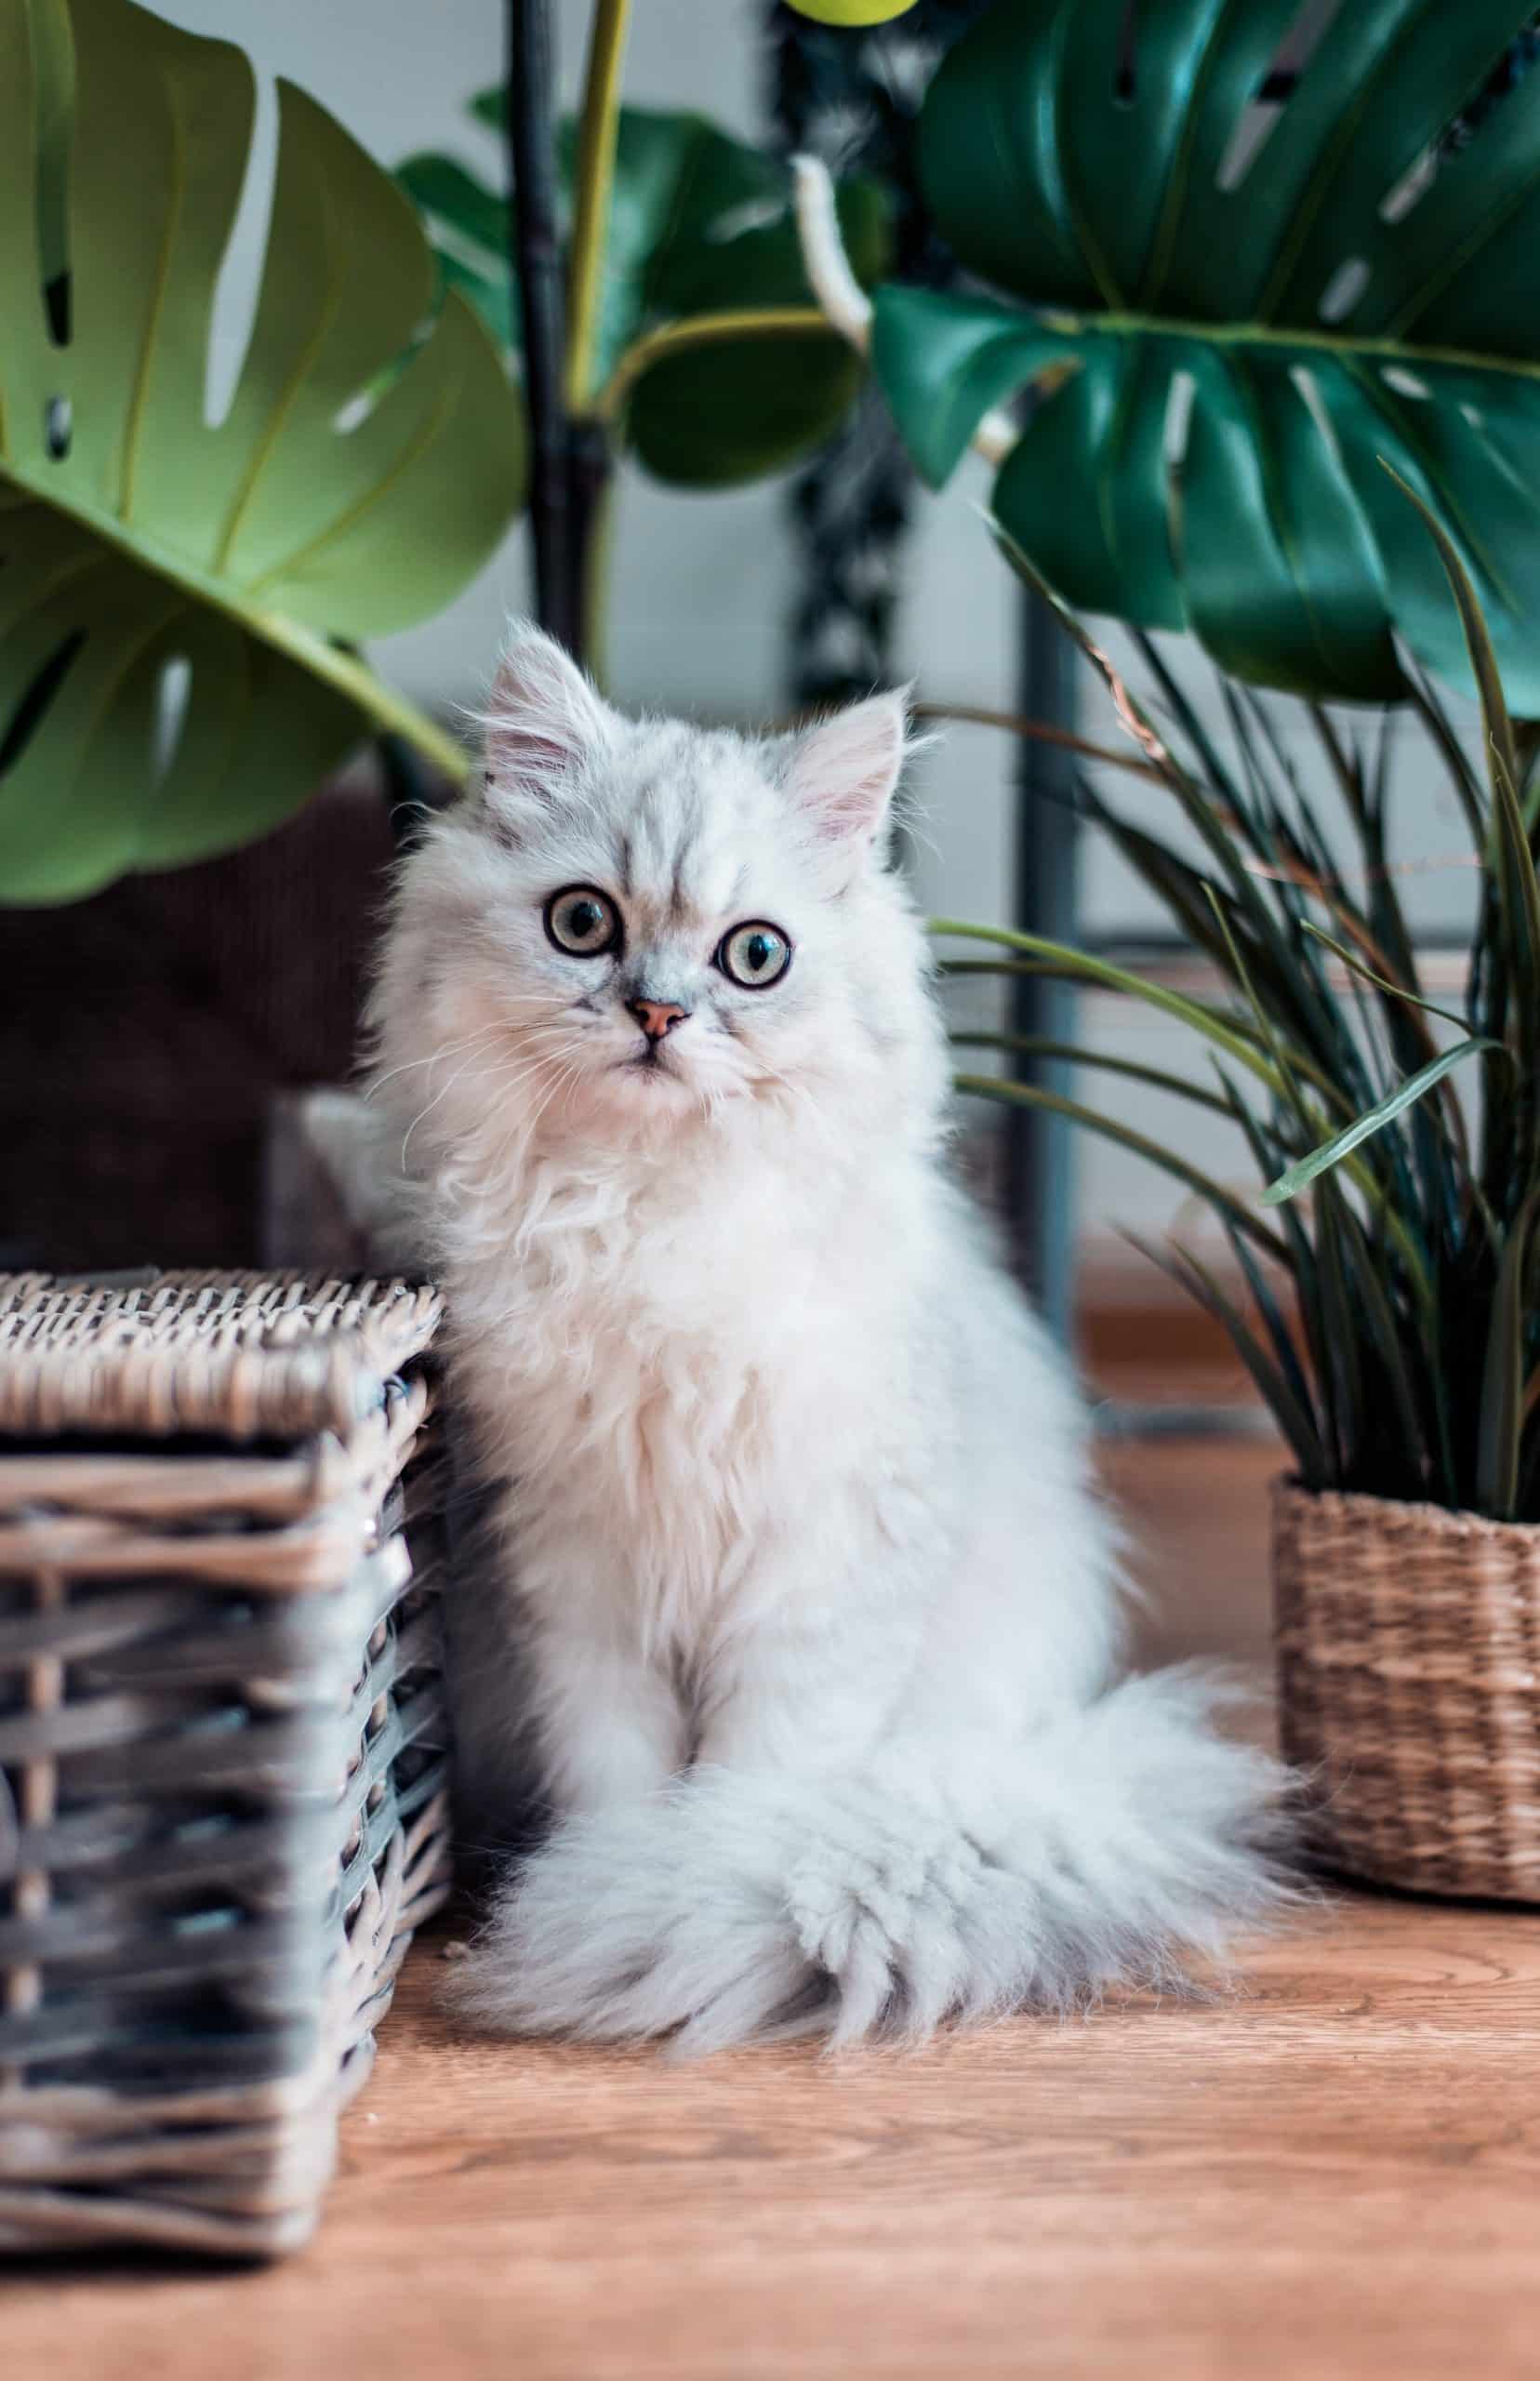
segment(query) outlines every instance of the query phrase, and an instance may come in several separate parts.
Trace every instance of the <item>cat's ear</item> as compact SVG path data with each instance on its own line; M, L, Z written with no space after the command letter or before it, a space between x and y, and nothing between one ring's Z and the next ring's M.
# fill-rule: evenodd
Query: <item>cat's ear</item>
M882 693L847 708L802 735L793 752L790 783L791 794L823 841L862 855L871 846L884 820L908 749L908 692Z
M538 797L605 742L612 715L583 673L557 643L528 620L511 622L484 722L488 799Z

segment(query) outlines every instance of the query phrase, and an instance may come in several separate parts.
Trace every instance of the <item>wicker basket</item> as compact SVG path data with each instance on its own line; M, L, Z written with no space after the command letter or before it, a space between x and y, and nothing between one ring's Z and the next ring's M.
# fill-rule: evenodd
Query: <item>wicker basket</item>
M245 1275L166 1276L86 1284L0 1275L0 2247L29 2250L133 2240L227 2254L272 2255L307 2237L333 2165L338 2111L364 2078L406 1940L447 1889L448 1841L437 1628L438 1505L423 1360L439 1314L436 1296L418 1287Z
M1291 1480L1274 1489L1274 1571L1283 1750L1311 1777L1321 1851L1334 1866L1371 1880L1421 1892L1540 1901L1540 1528L1361 1495L1309 1493Z

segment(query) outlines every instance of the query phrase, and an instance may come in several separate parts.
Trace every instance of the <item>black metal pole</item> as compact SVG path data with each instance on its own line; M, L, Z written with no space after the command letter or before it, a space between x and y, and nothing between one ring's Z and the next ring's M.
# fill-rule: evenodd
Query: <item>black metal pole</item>
M564 274L558 211L553 57L550 0L508 0L508 78L507 127L511 192L511 257L522 336L524 389L531 444L530 517L534 547L536 611L541 625L576 653L581 643L570 522L569 439L563 392Z
M1006 1204L1018 1268L1053 1331L1068 1346L1073 1324L1073 1194L1071 1127L1068 1119L1023 1105L1007 1109ZM1018 929L1062 941L1075 938L1077 823L1069 754L1023 738L1017 787L1014 922ZM1076 701L1072 644L1034 592L1023 590L1019 708L1029 717L1072 726ZM1072 986L1042 977L1012 978L1010 1031L1061 1042L1072 1039L1076 1001ZM1072 1088L1064 1062L1016 1057L1012 1066L1017 1079L1063 1092Z

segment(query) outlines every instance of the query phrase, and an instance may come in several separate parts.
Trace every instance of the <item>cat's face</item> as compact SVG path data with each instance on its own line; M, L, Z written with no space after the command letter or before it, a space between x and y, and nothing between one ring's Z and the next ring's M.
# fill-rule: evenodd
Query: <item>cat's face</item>
M903 755L901 698L881 696L802 736L758 742L671 722L630 722L600 701L555 645L528 630L517 635L501 670L488 720L485 783L479 801L427 861L458 907L433 971L446 1023L468 1037L484 1097L576 1133L675 1131L687 1116L721 1114L731 1102L790 1094L818 1101L890 1063L922 998L912 918L875 850Z

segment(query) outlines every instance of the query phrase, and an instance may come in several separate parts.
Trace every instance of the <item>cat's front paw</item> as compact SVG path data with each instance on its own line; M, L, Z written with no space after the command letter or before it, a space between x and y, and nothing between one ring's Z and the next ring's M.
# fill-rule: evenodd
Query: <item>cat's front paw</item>
M565 2034L599 2042L669 2038L671 2053L687 2057L773 2031L811 2030L825 1995L777 1909L756 1892L746 1895L742 1876L710 1877L681 1856L689 1788L678 1785L635 1809L563 1822L544 1845L511 1875L478 1937L448 1978L445 1998L458 2014L489 2030L514 2035Z

